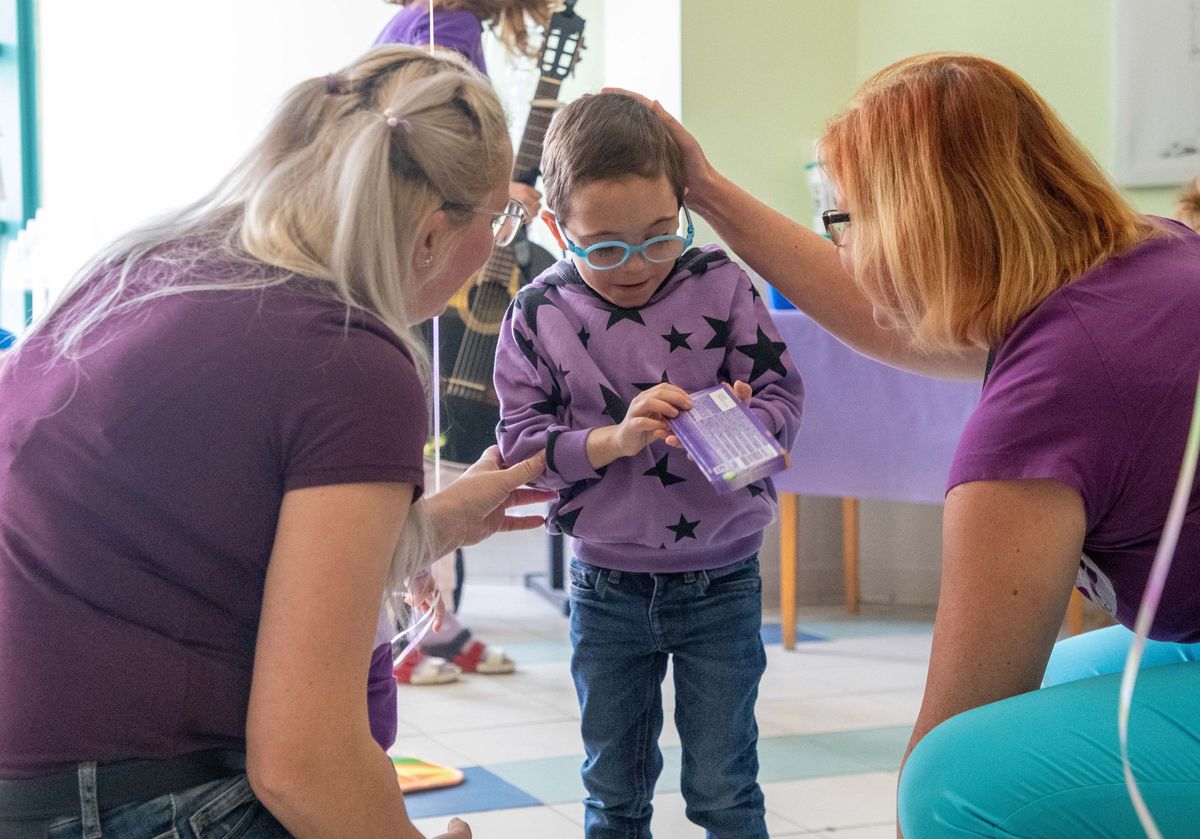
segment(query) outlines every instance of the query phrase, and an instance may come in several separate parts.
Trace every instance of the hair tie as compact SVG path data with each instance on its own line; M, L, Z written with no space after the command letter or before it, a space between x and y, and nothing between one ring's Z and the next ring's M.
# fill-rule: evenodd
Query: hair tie
M338 78L334 73L330 73L325 76L325 82L327 94L336 95L341 93L341 86Z
M382 112L386 122L393 132L399 132L405 135L412 135L413 127L409 119L399 118L391 108L387 108Z

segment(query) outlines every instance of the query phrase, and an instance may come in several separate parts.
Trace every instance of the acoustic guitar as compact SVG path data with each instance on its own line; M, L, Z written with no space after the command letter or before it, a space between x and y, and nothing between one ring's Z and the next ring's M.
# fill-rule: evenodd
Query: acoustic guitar
M495 428L499 418L499 402L493 384L494 358L502 319L516 292L557 260L547 251L529 241L523 228L510 246L495 249L485 266L452 298L439 324L442 412L442 459L448 463L473 464L487 447L495 443ZM573 70L581 54L584 19L573 11L577 0L570 0L550 18L538 59L539 76L524 133L514 158L514 180L533 185L538 178L543 140L558 101L561 83ZM427 346L432 345L432 325L428 322L421 327Z

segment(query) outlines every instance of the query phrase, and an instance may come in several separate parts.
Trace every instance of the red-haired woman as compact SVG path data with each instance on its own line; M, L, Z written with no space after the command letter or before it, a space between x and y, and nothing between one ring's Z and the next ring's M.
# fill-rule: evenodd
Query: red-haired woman
M933 375L984 380L981 400L957 447L945 502L942 583L925 695L899 785L899 816L908 839L979 836L1038 837L1126 837L1141 834L1123 780L1116 724L1119 672L1181 463L1200 365L1200 236L1177 223L1136 213L1039 95L1017 75L993 62L967 55L930 54L904 60L874 75L830 123L821 145L824 161L843 201L825 216L833 244L763 205L713 169L692 136L663 112L689 157L689 203L750 266L831 332L861 352L892 365ZM1195 486L1137 690L1130 749L1142 792L1167 836L1193 835L1200 817L1200 668L1194 643L1200 641L1200 491ZM1122 624L1054 645L1069 597L1076 585Z

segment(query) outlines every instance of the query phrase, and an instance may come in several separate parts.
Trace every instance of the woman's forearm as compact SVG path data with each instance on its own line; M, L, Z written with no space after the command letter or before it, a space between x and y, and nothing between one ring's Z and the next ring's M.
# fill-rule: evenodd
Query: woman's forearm
M962 353L931 356L914 351L904 336L875 322L871 306L842 266L835 248L828 240L763 203L709 166L697 179L698 187L689 194L688 203L711 224L715 231L740 259L830 333L860 353L893 366L943 378L981 378L987 352L973 348Z
M252 752L248 761L251 785L261 802L297 837L317 837L370 836L418 839L422 836L409 819L390 761L368 734L366 738L358 737L353 744L327 742L327 747L305 740L303 750L289 749L287 754L266 755L257 760Z

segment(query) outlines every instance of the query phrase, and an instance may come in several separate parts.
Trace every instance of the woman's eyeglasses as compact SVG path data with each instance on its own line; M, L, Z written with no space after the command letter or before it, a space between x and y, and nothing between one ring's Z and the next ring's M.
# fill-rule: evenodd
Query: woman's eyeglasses
M498 247L506 247L512 243L521 227L529 222L530 217L524 205L515 199L509 199L504 211L493 211L481 208L471 208L471 212L489 214L493 216L492 227L494 245Z
M622 266L635 254L640 253L648 262L663 263L673 262L681 256L692 243L694 238L694 226L688 210L684 205L683 210L687 225L687 237L674 234L652 237L635 246L621 241L604 241L582 248L573 243L563 230L563 236L569 252L583 259L588 266L595 270L610 270Z
M821 215L826 234L835 246L842 246L845 238L846 229L850 223L851 217L849 212L838 210L825 210Z

